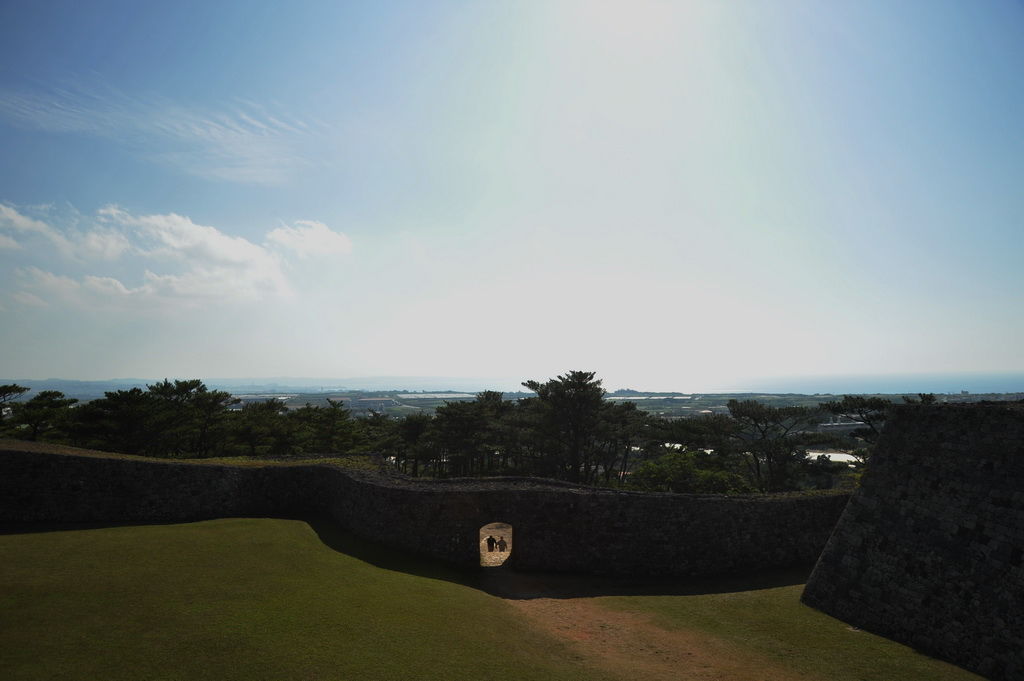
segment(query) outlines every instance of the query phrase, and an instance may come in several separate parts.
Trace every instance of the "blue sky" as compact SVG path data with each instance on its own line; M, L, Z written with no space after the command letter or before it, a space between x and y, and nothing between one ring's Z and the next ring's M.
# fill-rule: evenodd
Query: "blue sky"
M0 377L25 378L348 376L384 375L544 378L575 368L596 369L610 387L693 390L741 386L758 377L1024 371L1024 190L1024 6L1016 2L543 2L38 2L0 4Z

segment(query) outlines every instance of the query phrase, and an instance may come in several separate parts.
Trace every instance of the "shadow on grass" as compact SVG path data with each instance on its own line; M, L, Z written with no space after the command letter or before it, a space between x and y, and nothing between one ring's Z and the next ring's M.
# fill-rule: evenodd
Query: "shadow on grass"
M425 578L436 579L473 587L476 571L463 569L429 558L401 551L363 538L341 527L332 519L322 516L307 516L302 519L312 528L324 545L336 551L379 568Z
M464 568L400 551L360 537L342 528L329 517L304 515L284 518L306 522L324 545L331 549L380 568L424 578L441 580L480 590L491 595L507 599L555 598L559 599L630 595L697 595L719 593L733 593L805 584L813 565L807 565L778 570L767 570L751 575L735 575L715 577L662 579L616 578L574 573L517 572L512 566ZM84 530L105 528L181 524L188 521L147 521L116 523L34 523L0 524L0 535Z
M787 569L766 571L755 575L734 575L718 577L689 577L650 579L637 579L625 577L607 577L584 574L544 573L530 573L518 572L506 567L483 570L478 574L475 586L495 596L515 600L541 598L563 599L608 596L629 596L702 595L720 593L734 593L805 584L813 566L801 566Z
M476 571L463 569L425 557L403 552L360 537L344 529L329 517L304 514L291 515L274 515L276 519L293 520L307 523L326 547L379 568L431 579L438 579L476 588ZM37 534L55 532L67 532L113 528L180 525L210 521L220 518L204 518L192 520L157 520L118 522L46 522L0 523L0 535Z
M341 528L332 519L319 517L305 519L327 547L381 568L433 579L440 579L483 591L491 595L507 599L553 598L560 599L623 595L691 595L740 592L805 584L813 565L807 565L781 570L765 571L755 575L740 575L709 578L645 579L616 578L574 573L519 572L509 565L498 567L461 568L430 559L412 555L361 538Z

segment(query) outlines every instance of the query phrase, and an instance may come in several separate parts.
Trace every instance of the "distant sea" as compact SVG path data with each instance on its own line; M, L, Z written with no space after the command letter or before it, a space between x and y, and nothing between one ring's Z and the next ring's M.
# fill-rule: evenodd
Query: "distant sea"
M972 393L1024 393L1024 372L1008 372L1004 373L970 373L807 376L753 379L729 390L748 392L820 394L873 394L959 393L965 391Z
M1024 372L970 373L806 376L759 378L724 382L716 386L687 384L651 386L640 384L632 386L641 392L676 392L686 394L732 393L864 394L971 393L1024 393ZM331 378L302 378L294 377L223 379L203 378L208 387L240 394L314 392L330 392L352 390L386 391L399 390L435 392L450 391L473 393L488 389L509 392L524 391L517 379L499 378L413 377L395 376L391 377ZM68 396L84 400L102 397L104 392L145 386L159 380L131 378L90 381L61 379L25 380L0 378L0 384L15 383L29 387L34 391L59 390ZM605 383L605 388L612 392L621 386Z

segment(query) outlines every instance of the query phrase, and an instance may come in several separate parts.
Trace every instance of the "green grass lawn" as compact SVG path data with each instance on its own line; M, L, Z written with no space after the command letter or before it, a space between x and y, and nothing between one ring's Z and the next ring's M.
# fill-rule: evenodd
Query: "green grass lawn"
M772 663L812 677L840 681L977 681L983 678L957 667L926 656L893 641L859 630L800 603L803 583L769 587L738 579L692 584L688 587L689 594L646 596L622 596L602 598L601 602L608 607L654 614L658 623L665 628L695 629L736 644L743 649L756 653Z
M225 519L198 523L117 527L0 535L0 679L164 680L169 679L333 679L381 681L391 679L515 679L520 680L601 679L560 643L526 628L502 600L460 583L459 574L360 542L324 524L280 519Z

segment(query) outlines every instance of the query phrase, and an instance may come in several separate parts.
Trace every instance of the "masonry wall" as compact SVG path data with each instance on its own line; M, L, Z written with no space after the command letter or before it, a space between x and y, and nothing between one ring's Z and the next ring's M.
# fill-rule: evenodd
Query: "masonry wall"
M297 516L324 512L348 530L386 545L468 567L479 565L479 529L487 523L501 521L513 524L515 537L511 559L517 570L570 571L612 575L675 576L716 575L811 563L821 551L849 496L842 494L737 497L627 493L603 491L551 481L517 478L444 481L419 480L351 471L329 466L308 466L248 468L0 450L0 522L84 522L187 521L230 516Z
M282 476L272 469L206 465L191 465L168 462L0 450L0 522L34 522L57 523L157 521L186 521L235 516L297 515L315 510L315 502L300 492L303 471L297 470Z
M812 563L824 545L849 496L840 494L757 497L737 497L612 492L568 485L562 486L525 479L384 482L379 479L359 478L334 469L325 506L346 527L373 539L467 566L479 564L479 528L490 522L507 522L515 528L511 563L519 570L585 572L610 575L677 576L713 575Z
M804 592L803 602L859 627L905 643L996 680L1024 680L1024 404L898 406L889 419L871 465L820 558Z

